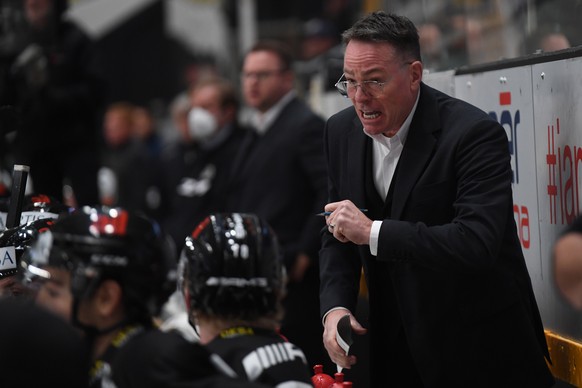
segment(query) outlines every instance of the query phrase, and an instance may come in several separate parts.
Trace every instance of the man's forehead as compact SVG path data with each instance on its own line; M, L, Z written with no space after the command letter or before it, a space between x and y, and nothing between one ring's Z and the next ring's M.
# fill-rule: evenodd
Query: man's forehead
M270 66L274 64L278 65L280 63L280 59L277 54L271 51L265 50L259 50L261 51L256 51L249 53L245 59L244 63L244 67L251 66L255 67L266 66Z

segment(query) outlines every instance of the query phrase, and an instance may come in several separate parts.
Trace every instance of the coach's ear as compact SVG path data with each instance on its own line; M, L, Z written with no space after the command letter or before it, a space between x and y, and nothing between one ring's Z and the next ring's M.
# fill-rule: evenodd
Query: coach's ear
M420 84L422 80L423 68L422 62L418 61L414 61L407 66L409 66L408 70L410 77L411 86L414 90L418 90L420 88Z

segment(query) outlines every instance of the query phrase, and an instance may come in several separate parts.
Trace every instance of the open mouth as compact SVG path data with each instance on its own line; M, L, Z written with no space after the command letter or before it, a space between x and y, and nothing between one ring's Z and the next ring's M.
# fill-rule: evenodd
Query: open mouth
M365 119L374 119L379 117L380 116L380 112L377 111L367 112L362 111L362 117Z

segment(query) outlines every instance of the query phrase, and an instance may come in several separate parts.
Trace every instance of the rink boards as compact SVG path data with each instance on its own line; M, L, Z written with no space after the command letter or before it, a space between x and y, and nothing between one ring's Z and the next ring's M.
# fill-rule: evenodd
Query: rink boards
M520 238L544 324L553 362L552 370L557 377L577 386L582 386L582 338L581 311L574 311L558 293L553 277L551 250L558 235L580 213L582 190L582 52L576 48L553 54L536 55L512 61L502 61L492 64L426 75L424 79L427 84L480 107L503 125L508 136L513 176L514 214Z

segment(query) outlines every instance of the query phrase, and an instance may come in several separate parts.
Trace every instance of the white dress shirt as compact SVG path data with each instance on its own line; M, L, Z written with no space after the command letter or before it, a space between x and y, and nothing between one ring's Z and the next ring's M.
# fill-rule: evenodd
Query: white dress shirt
M387 137L382 134L376 135L369 135L364 128L364 132L373 139L373 174L375 186L381 197L385 199L386 197L407 137L410 125L418 104L419 94L413 107L407 118L395 135L391 137ZM373 256L377 256L379 232L382 224L382 220L374 220L372 226L369 241L370 252Z
M285 106L296 96L296 92L292 90L285 95L273 106L266 112L262 113L257 110L252 110L249 119L249 123L255 130L259 135L264 135L279 115Z
M417 107L419 94L411 111L401 127L395 135L390 138L383 135L369 135L364 129L364 133L373 139L373 173L375 186L379 194L385 199L389 189L391 181L404 146L411 122ZM374 220L372 226L369 239L370 252L373 256L377 256L379 232L382 224L382 220ZM338 306L330 309L324 315L321 322L325 325L325 320L330 312L337 310L344 310L349 314L349 310L342 306Z

